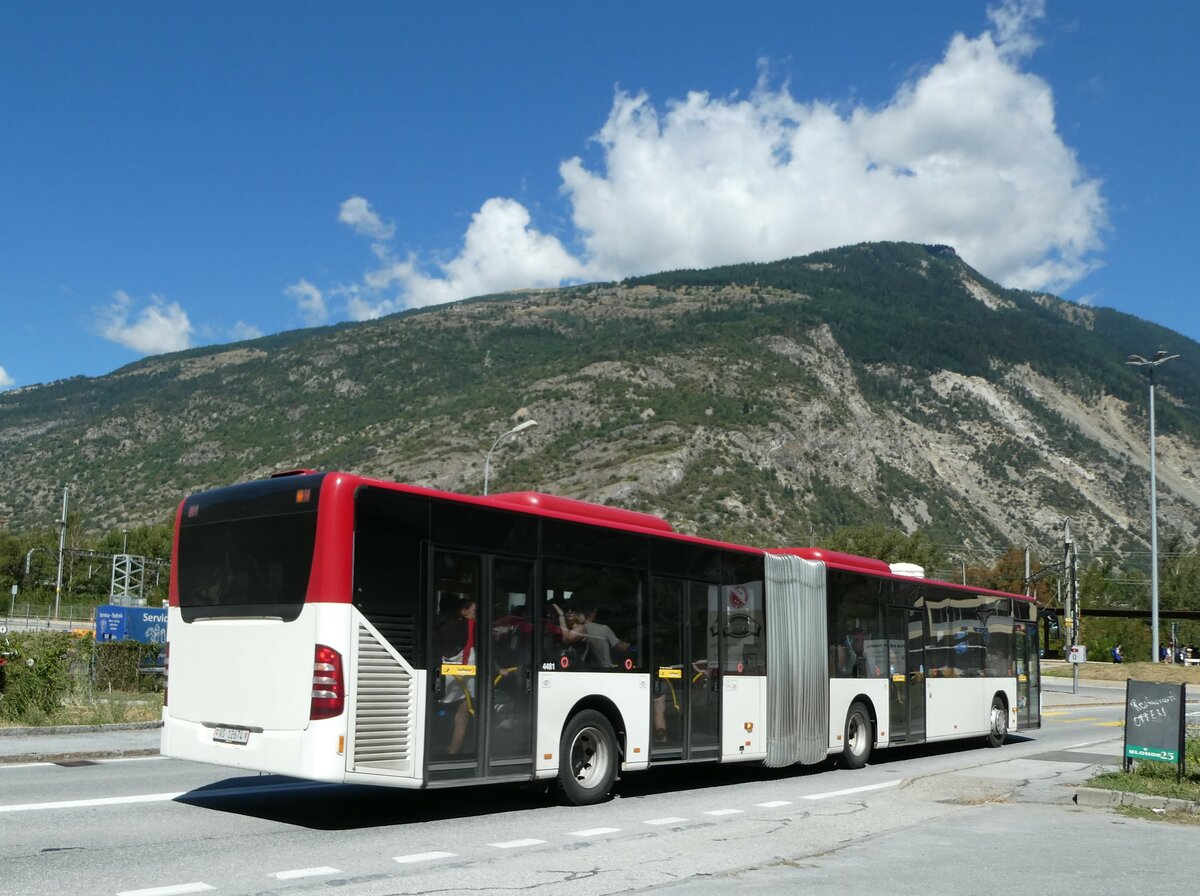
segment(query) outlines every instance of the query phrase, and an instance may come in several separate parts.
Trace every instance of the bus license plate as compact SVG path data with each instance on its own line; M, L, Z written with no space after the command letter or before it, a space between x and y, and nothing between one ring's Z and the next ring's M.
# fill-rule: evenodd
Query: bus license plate
M246 729L222 727L214 728L213 739L214 742L218 742L231 744L244 745L248 743L250 731Z

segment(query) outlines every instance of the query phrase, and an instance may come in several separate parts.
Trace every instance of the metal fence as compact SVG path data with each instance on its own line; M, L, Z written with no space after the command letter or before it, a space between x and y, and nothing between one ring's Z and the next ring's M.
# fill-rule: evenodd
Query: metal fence
M56 616L53 603L13 602L6 608L0 608L9 611L0 615L0 624L5 625L9 631L23 631L46 630L68 631L75 629L94 630L95 606L91 604L60 604Z

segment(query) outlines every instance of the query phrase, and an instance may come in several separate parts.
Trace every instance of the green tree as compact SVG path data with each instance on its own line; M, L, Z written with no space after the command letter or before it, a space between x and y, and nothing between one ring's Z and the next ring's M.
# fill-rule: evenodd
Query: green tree
M856 527L845 527L834 532L832 536L824 540L823 545L830 549L881 560L888 563L914 563L929 570L946 564L946 554L928 536L919 530L910 536L897 529L877 524Z

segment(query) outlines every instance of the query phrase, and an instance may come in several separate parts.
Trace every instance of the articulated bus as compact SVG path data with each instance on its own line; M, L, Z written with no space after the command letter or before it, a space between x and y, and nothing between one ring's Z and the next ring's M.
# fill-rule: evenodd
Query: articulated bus
M775 767L837 759L850 768L865 765L874 749L965 738L1000 747L1010 730L1040 727L1037 605L1024 596L948 584L897 572L876 560L814 549L758 549L678 534L660 517L531 492L467 496L331 472L299 471L189 496L179 506L170 585L168 672L161 750L166 756L316 780L423 788L491 782L545 781L568 803L589 804L608 798L618 773L667 764L750 761Z

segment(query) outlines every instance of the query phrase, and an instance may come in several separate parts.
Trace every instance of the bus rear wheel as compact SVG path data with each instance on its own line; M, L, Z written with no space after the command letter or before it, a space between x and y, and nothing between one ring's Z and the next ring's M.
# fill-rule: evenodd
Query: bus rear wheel
M1003 745L1006 739L1007 733L1008 712L1003 699L998 695L993 698L990 715L989 731L985 741L988 747L997 748Z
M611 724L603 714L594 710L584 710L571 718L565 727L560 742L560 767L557 782L558 793L564 801L574 805L591 805L608 799L617 774L619 755L616 737Z
M847 768L855 769L864 767L869 759L873 746L873 729L868 708L861 702L856 702L851 705L846 718L841 759L843 765Z

